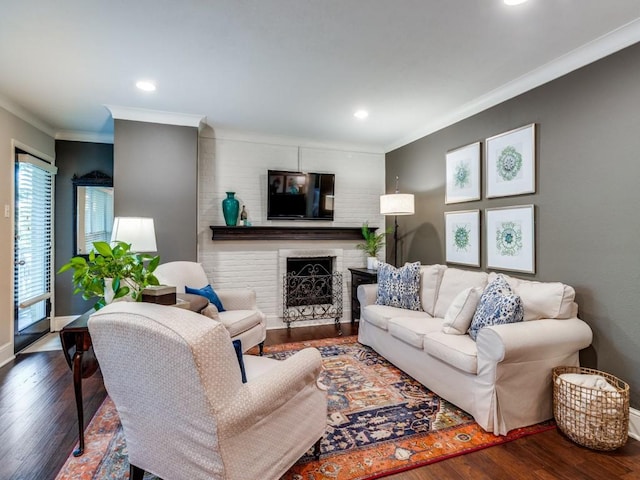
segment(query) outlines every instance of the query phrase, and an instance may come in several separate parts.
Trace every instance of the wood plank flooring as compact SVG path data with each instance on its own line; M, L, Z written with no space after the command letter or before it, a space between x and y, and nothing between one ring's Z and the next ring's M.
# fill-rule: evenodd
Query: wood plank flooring
M53 480L77 442L77 424L71 374L61 352L41 352L21 355L13 362L0 369L0 480ZM436 479L446 480L490 479L585 480L618 479L625 480L640 479L640 442L630 439L624 447L613 453L595 452L576 445L554 430L412 470L387 477L396 480ZM266 345L338 336L338 332L334 325L276 330L269 330ZM99 372L83 382L86 424L90 420L106 395ZM357 334L357 326L343 324L342 331L343 335Z

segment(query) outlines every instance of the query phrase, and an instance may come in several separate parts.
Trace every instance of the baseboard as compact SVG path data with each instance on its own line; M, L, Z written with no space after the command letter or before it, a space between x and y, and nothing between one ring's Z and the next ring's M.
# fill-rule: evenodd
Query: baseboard
M335 319L320 319L318 320L302 320L291 322L290 328L306 327L324 325L335 325ZM268 315L266 319L266 329L270 330L288 328L287 324L281 319L283 318L273 315ZM339 323L343 324L348 323L351 321L345 317L341 318Z
M629 436L636 440L640 440L640 410L635 409L630 407L629 418Z
M0 346L0 368L15 359L14 350L13 352L14 347L12 342Z
M59 331L65 326L80 316L78 315L71 315L69 316L57 316L53 318L51 322L50 329L52 332Z

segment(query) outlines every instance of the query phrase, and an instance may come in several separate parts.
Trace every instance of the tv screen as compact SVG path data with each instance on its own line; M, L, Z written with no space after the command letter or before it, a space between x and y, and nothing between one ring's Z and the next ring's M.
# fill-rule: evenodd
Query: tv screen
M282 219L293 220L334 220L334 174L297 172L274 170L269 170L267 175L268 185L268 198L267 219L274 220Z

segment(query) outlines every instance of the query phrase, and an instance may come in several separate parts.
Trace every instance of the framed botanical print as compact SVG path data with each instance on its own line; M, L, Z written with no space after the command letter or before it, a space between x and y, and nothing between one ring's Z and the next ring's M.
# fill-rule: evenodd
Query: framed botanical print
M535 142L535 123L497 135L485 140L485 156L486 196L488 198L534 193L536 189L535 178L536 161Z
M486 233L487 267L497 269L528 273L535 273L535 236L534 205L523 205L510 207L486 209L485 215Z
M472 201L481 199L480 184L480 157L481 153L480 141L472 144L449 151L446 155L446 180L445 203L448 204Z
M480 210L469 210L465 211L445 212L445 227L446 259L447 263L452 263L480 267Z

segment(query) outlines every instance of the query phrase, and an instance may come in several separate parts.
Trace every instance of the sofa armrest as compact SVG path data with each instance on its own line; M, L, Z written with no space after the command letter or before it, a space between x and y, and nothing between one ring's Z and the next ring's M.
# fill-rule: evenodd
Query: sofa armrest
M361 308L366 307L364 306L375 304L377 296L377 292L378 284L363 284L358 286L357 293L357 297L360 304Z
M247 288L231 288L227 289L217 289L215 290L225 310L253 310L257 309L256 302L256 293L253 289Z
M586 323L577 318L559 320L555 319L544 319L487 327L480 330L477 339L477 351L479 362L482 357L498 362L523 362L538 359L555 357L578 351L589 346L592 341L592 331Z
M252 381L243 385L233 401L233 405L225 409L225 413L219 417L219 429L229 435L241 432L276 412L302 390L308 388L324 390L317 382L322 366L321 356L318 350L314 348L305 348L285 360L281 361L267 372Z

